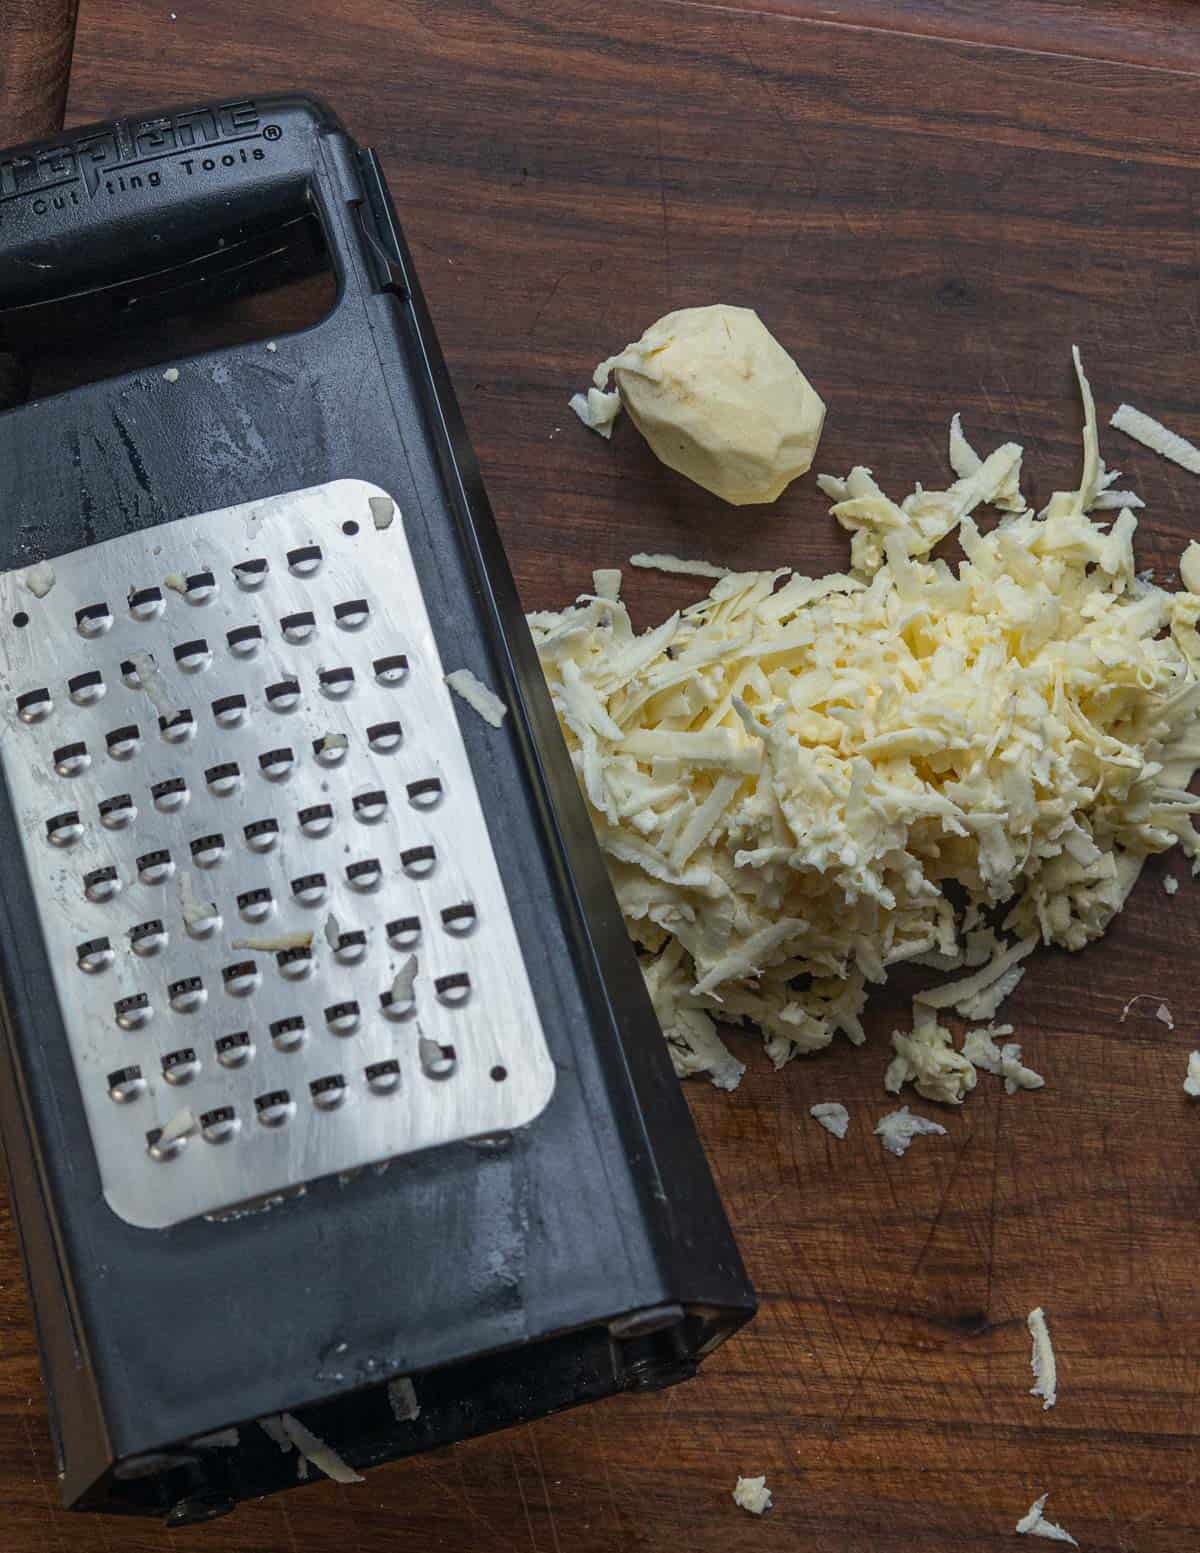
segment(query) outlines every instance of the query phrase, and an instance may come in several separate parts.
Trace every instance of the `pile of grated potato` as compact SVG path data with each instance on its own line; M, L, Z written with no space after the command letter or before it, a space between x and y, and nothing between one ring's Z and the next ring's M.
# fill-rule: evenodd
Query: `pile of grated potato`
M860 1044L866 993L902 961L960 974L916 999L912 1030L896 1033L888 1089L910 1082L927 1098L957 1103L975 1083L977 1064L1000 1072L994 1025L956 1051L939 1011L987 1022L1024 973L1024 960L1039 942L1075 951L1105 933L1148 857L1179 843L1194 860L1200 853L1187 786L1200 759L1200 592L1165 592L1134 569L1135 496L1116 491L1100 457L1093 398L1075 352L1084 416L1082 480L1035 515L1020 498L1021 447L1009 443L980 460L953 419L949 451L956 482L893 502L863 467L819 482L851 540L851 570L815 579L786 570L721 575L707 598L638 636L619 597L620 572L596 572L595 591L561 613L535 613L529 621L572 759L678 1072L708 1072L722 1088L736 1085L743 1069L719 1040L714 1019L757 1025L774 1065L827 1046L838 1031ZM1006 1077L1025 1088L1041 1082L1006 1045ZM928 556L952 532L966 557L957 567ZM989 504L1003 515L985 536L971 514Z

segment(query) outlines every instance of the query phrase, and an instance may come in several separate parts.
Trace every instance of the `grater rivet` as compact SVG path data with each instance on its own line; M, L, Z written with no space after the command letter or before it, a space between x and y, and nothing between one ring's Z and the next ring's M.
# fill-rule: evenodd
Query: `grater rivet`
M285 639L291 644L300 645L310 640L316 632L316 622L314 614L310 611L299 611L284 617L280 621L280 628Z
M16 698L16 708L19 719L26 724L32 724L45 719L53 709L53 701L48 688L41 687L23 693Z
M304 1043L307 1033L305 1019L300 1015L293 1015L274 1021L269 1027L273 1044L281 1051L294 1051Z
M401 1074L398 1061L393 1058L367 1065L363 1071L369 1087L376 1094L389 1094L399 1087Z
M130 794L120 794L101 800L98 806L98 812L101 823L108 829L119 829L129 824L137 816L137 808Z
M355 599L335 605L334 616L338 626L348 630L357 630L367 623L370 614L369 603L364 599Z
M140 731L137 725L129 724L110 730L105 735L106 748L110 757L117 760L128 760L137 750L141 741Z
M115 957L114 952L107 937L84 941L78 945L76 951L77 964L80 970L88 974L97 974L111 965Z
M109 1096L119 1104L125 1104L137 1098L147 1088L140 1066L135 1065L122 1068L108 1074L107 1079Z
M53 816L46 821L46 831L48 842L59 847L68 847L78 840L84 831L78 811L71 810Z
M145 622L162 614L165 608L165 602L161 590L156 586L141 588L131 588L126 598L131 617L140 622Z
M402 654L392 654L375 659L372 666L377 680L380 684L390 687L398 686L407 677L409 666L407 657Z
M259 1122L268 1127L279 1127L286 1123L294 1113L295 1107L287 1090L277 1090L257 1097L254 1102Z
M241 1067L254 1055L254 1044L248 1032L240 1031L217 1038L215 1048L218 1062L224 1067L230 1069Z
M306 577L314 575L319 568L323 558L321 547L312 543L287 551L287 562L290 570L297 576Z
M269 570L269 562L264 558L252 558L234 565L232 569L236 584L245 591L258 590L266 580Z
M93 903L102 903L111 899L120 891L122 886L116 866L106 865L90 871L83 876L84 896Z
M252 657L263 643L263 632L258 624L249 624L244 626L232 628L226 634L228 648L234 655L245 658Z
M67 687L71 700L76 704L82 706L92 705L100 700L106 692L106 687L100 670L90 670L67 679Z
M202 1137L207 1143L218 1144L226 1142L234 1136L240 1125L233 1106L223 1106L199 1114L199 1123Z
M74 742L57 748L53 753L54 768L61 777L74 777L83 772L91 763L91 757L84 742Z
M132 1031L140 1028L149 1022L153 1016L153 1011L148 994L143 992L118 999L114 1005L114 1012L117 1024L123 1029Z
M309 1088L314 1104L322 1110L332 1110L341 1105L347 1096L346 1081L341 1074L325 1076L310 1082Z
M166 1054L162 1059L161 1063L164 1080L173 1085L181 1085L189 1083L200 1071L200 1064L194 1048L186 1048Z

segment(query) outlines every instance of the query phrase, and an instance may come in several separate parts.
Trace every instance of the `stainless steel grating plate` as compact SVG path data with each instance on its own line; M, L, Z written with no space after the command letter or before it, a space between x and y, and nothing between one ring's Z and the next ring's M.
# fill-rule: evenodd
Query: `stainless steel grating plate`
M0 670L5 730L1 753L109 1206L129 1223L156 1228L437 1144L509 1130L531 1121L547 1104L555 1079L457 719L477 715L451 699L398 510L378 487L346 480L265 501L189 518L57 558L50 592L36 597L27 571L0 576Z

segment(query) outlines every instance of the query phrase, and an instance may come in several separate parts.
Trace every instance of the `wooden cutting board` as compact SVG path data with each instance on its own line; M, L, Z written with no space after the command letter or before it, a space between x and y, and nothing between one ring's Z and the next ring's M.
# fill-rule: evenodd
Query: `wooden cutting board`
M634 550L672 550L742 566L792 565L815 574L845 564L846 546L808 479L767 512L730 510L656 465L627 424L609 446L581 430L565 404L596 362L671 307L720 300L755 306L829 401L821 468L867 462L895 493L946 479L946 427L955 409L980 448L1012 436L1026 445L1027 493L1035 503L1077 479L1080 422L1068 354L1079 343L1104 417L1126 398L1198 438L1200 78L1172 73L691 5L581 0L378 3L191 0L91 3L81 21L73 120L193 98L308 85L384 155L528 607L561 605ZM1109 937L1082 955L1039 953L1006 1013L1047 1088L1010 1098L987 1076L940 1139L919 1139L902 1161L884 1154L870 1128L891 1103L881 1088L888 1032L906 1016L900 992L873 1005L867 1049L838 1048L772 1073L751 1037L735 1038L750 1070L735 1095L693 1084L692 1106L763 1304L759 1319L691 1384L652 1398L622 1399L377 1472L359 1489L314 1484L192 1533L67 1518L60 1512L12 1226L0 1227L0 1542L14 1553L107 1550L495 1550L722 1553L730 1546L810 1553L907 1553L1011 1548L1013 1525L1039 1493L1089 1553L1182 1553L1200 1538L1197 1455L1200 1378L1199 1116L1180 1091L1189 1048L1200 1043L1195 980L1200 934L1195 889L1177 862L1153 865ZM1103 448L1147 500L1139 561L1171 579L1182 544L1200 529L1200 483L1109 432ZM1031 1397L1026 1312L1045 1306L1059 1355L1061 1401L1048 1413ZM697 595L688 581L631 573L626 589L642 624ZM767 1473L776 1509L756 1524L728 1497L737 1473ZM808 1120L808 1106L830 1098L850 1106L851 1135L840 1145ZM1150 1016L1160 997L1175 1011L1173 1032Z

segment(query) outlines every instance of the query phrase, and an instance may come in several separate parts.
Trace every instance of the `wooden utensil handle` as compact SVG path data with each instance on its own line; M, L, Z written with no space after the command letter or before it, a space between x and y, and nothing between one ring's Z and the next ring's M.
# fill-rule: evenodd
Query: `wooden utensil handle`
M56 133L63 124L79 0L0 0L0 148Z

